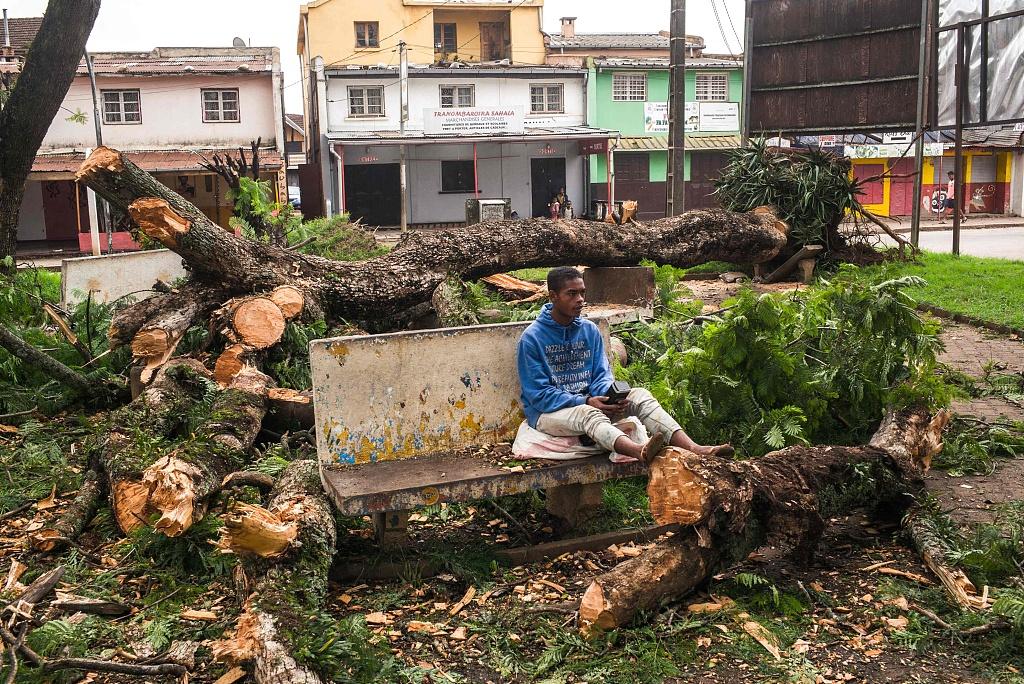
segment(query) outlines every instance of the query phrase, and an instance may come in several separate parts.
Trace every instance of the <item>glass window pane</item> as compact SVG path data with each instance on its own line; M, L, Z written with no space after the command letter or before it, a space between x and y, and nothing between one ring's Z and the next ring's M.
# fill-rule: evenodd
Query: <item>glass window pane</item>
M137 91L122 91L121 96L122 101L127 102L139 102L140 97L140 93Z
M127 122L141 122L141 113L124 113L124 120Z

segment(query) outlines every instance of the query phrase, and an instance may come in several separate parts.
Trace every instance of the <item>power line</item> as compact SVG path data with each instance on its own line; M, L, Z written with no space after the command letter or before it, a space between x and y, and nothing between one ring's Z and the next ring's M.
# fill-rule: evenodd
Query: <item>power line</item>
M743 41L740 37L737 31L730 12L728 8L728 0L722 0L724 10L729 24L733 34L736 38L738 44L742 52L747 48L744 46Z
M716 0L711 0L711 5L721 36L730 55L734 58L737 54L733 52L728 38L724 29L719 13Z

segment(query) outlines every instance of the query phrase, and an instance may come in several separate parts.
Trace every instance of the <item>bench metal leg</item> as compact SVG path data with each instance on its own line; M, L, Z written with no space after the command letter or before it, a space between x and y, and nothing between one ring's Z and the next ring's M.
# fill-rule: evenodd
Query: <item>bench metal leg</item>
M408 530L409 511L389 511L387 512L374 513L372 517L375 540L383 547L403 546L409 543Z
M590 484L570 484L546 489L546 510L552 515L560 519L566 530L575 528L580 524L595 517L600 511L603 503L603 487L600 482Z

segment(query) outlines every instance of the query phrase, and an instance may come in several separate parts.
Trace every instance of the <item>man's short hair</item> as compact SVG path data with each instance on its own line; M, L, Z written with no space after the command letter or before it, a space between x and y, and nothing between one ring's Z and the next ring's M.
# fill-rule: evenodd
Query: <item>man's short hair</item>
M557 267L549 271L547 275L547 286L549 292L560 292L570 280L578 279L582 279L583 275L578 269L571 267Z

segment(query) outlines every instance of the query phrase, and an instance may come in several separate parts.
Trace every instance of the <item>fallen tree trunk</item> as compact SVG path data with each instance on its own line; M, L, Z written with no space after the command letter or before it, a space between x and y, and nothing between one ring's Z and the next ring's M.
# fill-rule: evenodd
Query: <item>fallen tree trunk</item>
M99 474L94 470L88 470L84 477L82 485L74 500L53 524L29 534L30 545L37 551L48 552L64 548L76 539L96 513L100 505L103 492L103 485Z
M114 206L130 213L143 232L184 257L198 282L215 284L236 295L268 292L285 285L300 293L313 315L325 314L334 319L373 321L388 318L427 301L450 274L469 280L524 267L554 265L570 260L580 265L611 266L634 265L643 259L684 267L715 260L757 264L773 258L785 246L787 227L770 214L738 214L715 210L690 212L682 216L620 226L581 220L533 220L487 222L466 228L426 234L410 234L390 253L364 262L337 262L243 239L220 228L193 206L114 150L100 146L83 164L76 176Z
M260 684L322 684L319 675L293 658L290 643L294 635L308 628L310 619L323 605L327 592L327 577L335 549L336 535L333 512L321 486L318 463L311 460L294 461L285 471L272 493L267 510L256 507L237 508L227 519L219 545L223 552L238 553L248 560L245 565L247 575L259 578L231 637L216 644L213 649L216 659L234 664L252 661L256 681Z
M943 411L932 420L922 411L889 414L867 447L791 447L747 462L702 457L678 448L667 448L653 460L648 490L652 514L658 523L688 526L679 534L594 579L580 602L580 625L587 630L609 630L629 623L637 612L655 607L664 598L683 596L707 580L719 564L734 562L765 545L786 549L805 561L813 553L824 527L824 515L860 503L904 508L911 498L905 495L921 488L932 457L941 450L941 433L950 416ZM868 478L856 473L870 468Z
M101 462L108 477L115 518L123 531L128 532L147 524L156 515L155 528L169 536L179 536L203 516L207 499L219 490L224 477L245 465L246 456L258 433L267 408L266 397L269 378L251 367L237 374L230 386L215 397L209 414L195 434L185 435L186 440L168 451L164 440L173 445L188 409L214 387L209 373L197 360L179 359L160 372L152 385L134 402L116 413L106 439ZM140 425L148 434L140 440Z

